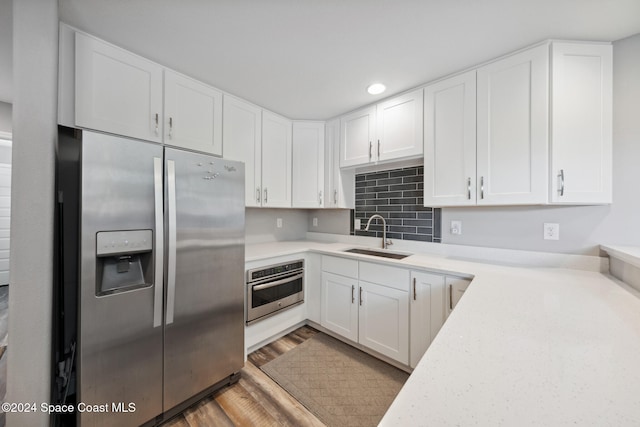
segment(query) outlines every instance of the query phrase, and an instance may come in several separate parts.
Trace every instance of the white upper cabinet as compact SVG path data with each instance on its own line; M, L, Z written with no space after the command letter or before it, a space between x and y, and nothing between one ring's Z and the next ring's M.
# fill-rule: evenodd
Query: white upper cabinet
M551 123L551 201L555 203L611 203L612 199L612 45L553 42L552 47L552 100Z
M293 122L292 153L292 167L293 171L292 188L292 206L303 208L322 208L327 203L324 191L325 169L325 122Z
M292 151L292 122L282 117L231 96L225 95L223 110L223 148L224 158L245 162L245 206L250 207L291 207Z
M165 70L165 107L164 140L166 144L183 148L195 150L221 156L222 152L222 93L218 90L170 70Z
M340 170L340 119L326 122L325 130L325 207L330 208L348 208L353 209L355 200L355 171L352 169Z
M473 114L472 72L456 76L425 88L425 206L547 204L593 204L612 203L612 46L608 44L552 41L495 61L477 69L475 126ZM474 126L477 131L474 144ZM473 172L475 158L475 178Z
M250 207L261 206L262 194L262 164L261 153L262 143L261 139L262 133L262 108L230 96L224 95L223 124L224 158L245 162L245 206Z
M82 127L165 144L222 156L222 92L115 46L81 33L75 33L75 109L75 125ZM65 112L69 109L68 103L61 105ZM64 91L63 98L68 95Z
M508 204L542 204L548 201L548 172L549 50L546 44L512 55L477 69L477 205Z
M340 166L344 168L369 164L381 161L387 161L421 156L423 152L423 91L421 89L384 101L374 106L369 107L347 114L341 118L340 149Z
M263 109L262 122L262 207L291 207L292 151L292 121Z
M162 82L163 68L159 65L119 48L81 33L76 33L75 68L75 122L77 126L157 142L162 142L163 102L163 93Z
M376 157L376 161L382 161L419 156L423 154L423 90L421 89L377 104L376 119L377 126L376 133L377 138Z
M367 164L374 160L373 153L373 144L375 139L376 117L376 108L373 106L347 114L341 118L340 133L340 167L347 167Z
M476 74L475 70L439 82L426 87L424 93L424 159L425 165L424 182L424 206L435 206L476 205Z

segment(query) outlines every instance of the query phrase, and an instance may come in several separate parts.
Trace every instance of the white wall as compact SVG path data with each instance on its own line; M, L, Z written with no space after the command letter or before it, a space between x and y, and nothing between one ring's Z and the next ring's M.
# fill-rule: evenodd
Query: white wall
M58 0L15 0L13 6L14 37L13 62L13 141L11 247L9 307L7 402L34 402L38 405L50 401L53 256L54 204L54 157L57 131ZM7 413L7 426L49 426L48 414L37 411L32 413Z
M12 133L12 105L8 103L0 101L0 132Z
M245 212L245 231L246 243L260 243L272 241L299 240L305 238L308 224L308 218L307 211L295 209L278 209L256 208L247 208ZM283 225L281 229L277 227L277 219L281 217Z
M10 237L11 183L11 142L2 139L2 134L0 134L0 286L9 284Z
M350 233L351 215L351 210L347 209L327 209L325 210L312 210L308 211L308 231L315 232L336 234L349 235ZM314 217L318 219L318 225L314 227L313 222Z
M604 243L640 246L640 33L632 37L613 43L614 59L613 94L613 204L609 206L567 207L546 207L444 208L442 214L442 243L458 244L541 251L598 255L597 245ZM560 223L560 241L542 240L543 222ZM450 235L449 225L451 220L462 220L463 236Z

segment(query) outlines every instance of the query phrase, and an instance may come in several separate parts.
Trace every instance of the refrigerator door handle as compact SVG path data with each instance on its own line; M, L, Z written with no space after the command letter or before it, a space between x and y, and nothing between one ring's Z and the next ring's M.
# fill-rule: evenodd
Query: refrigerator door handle
M171 160L167 160L167 182L168 204L167 210L168 216L168 239L167 282L167 295L166 318L166 325L173 323L174 317L175 293L176 265L176 194L175 171L175 162Z
M162 322L163 285L164 247L163 200L163 181L162 158L154 157L154 199L155 221L155 254L154 293L153 324L153 328L161 326Z

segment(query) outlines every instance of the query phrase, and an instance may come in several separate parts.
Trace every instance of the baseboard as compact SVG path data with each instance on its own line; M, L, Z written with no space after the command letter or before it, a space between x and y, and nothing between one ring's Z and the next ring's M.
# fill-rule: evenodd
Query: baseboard
M246 349L246 353L247 355L264 346L269 344L274 341L309 323L306 319L302 321L297 323L285 329L270 337L258 342L251 346Z

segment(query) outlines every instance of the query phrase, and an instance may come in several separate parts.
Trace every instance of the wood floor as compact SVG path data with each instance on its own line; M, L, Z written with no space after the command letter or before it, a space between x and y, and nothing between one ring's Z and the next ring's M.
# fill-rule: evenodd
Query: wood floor
M318 331L308 326L304 326L248 355L248 360L241 372L241 378L238 383L223 389L192 407L177 417L162 425L162 427L240 426L311 426L324 427L323 423L283 389L259 369L263 365L295 347L317 333Z

